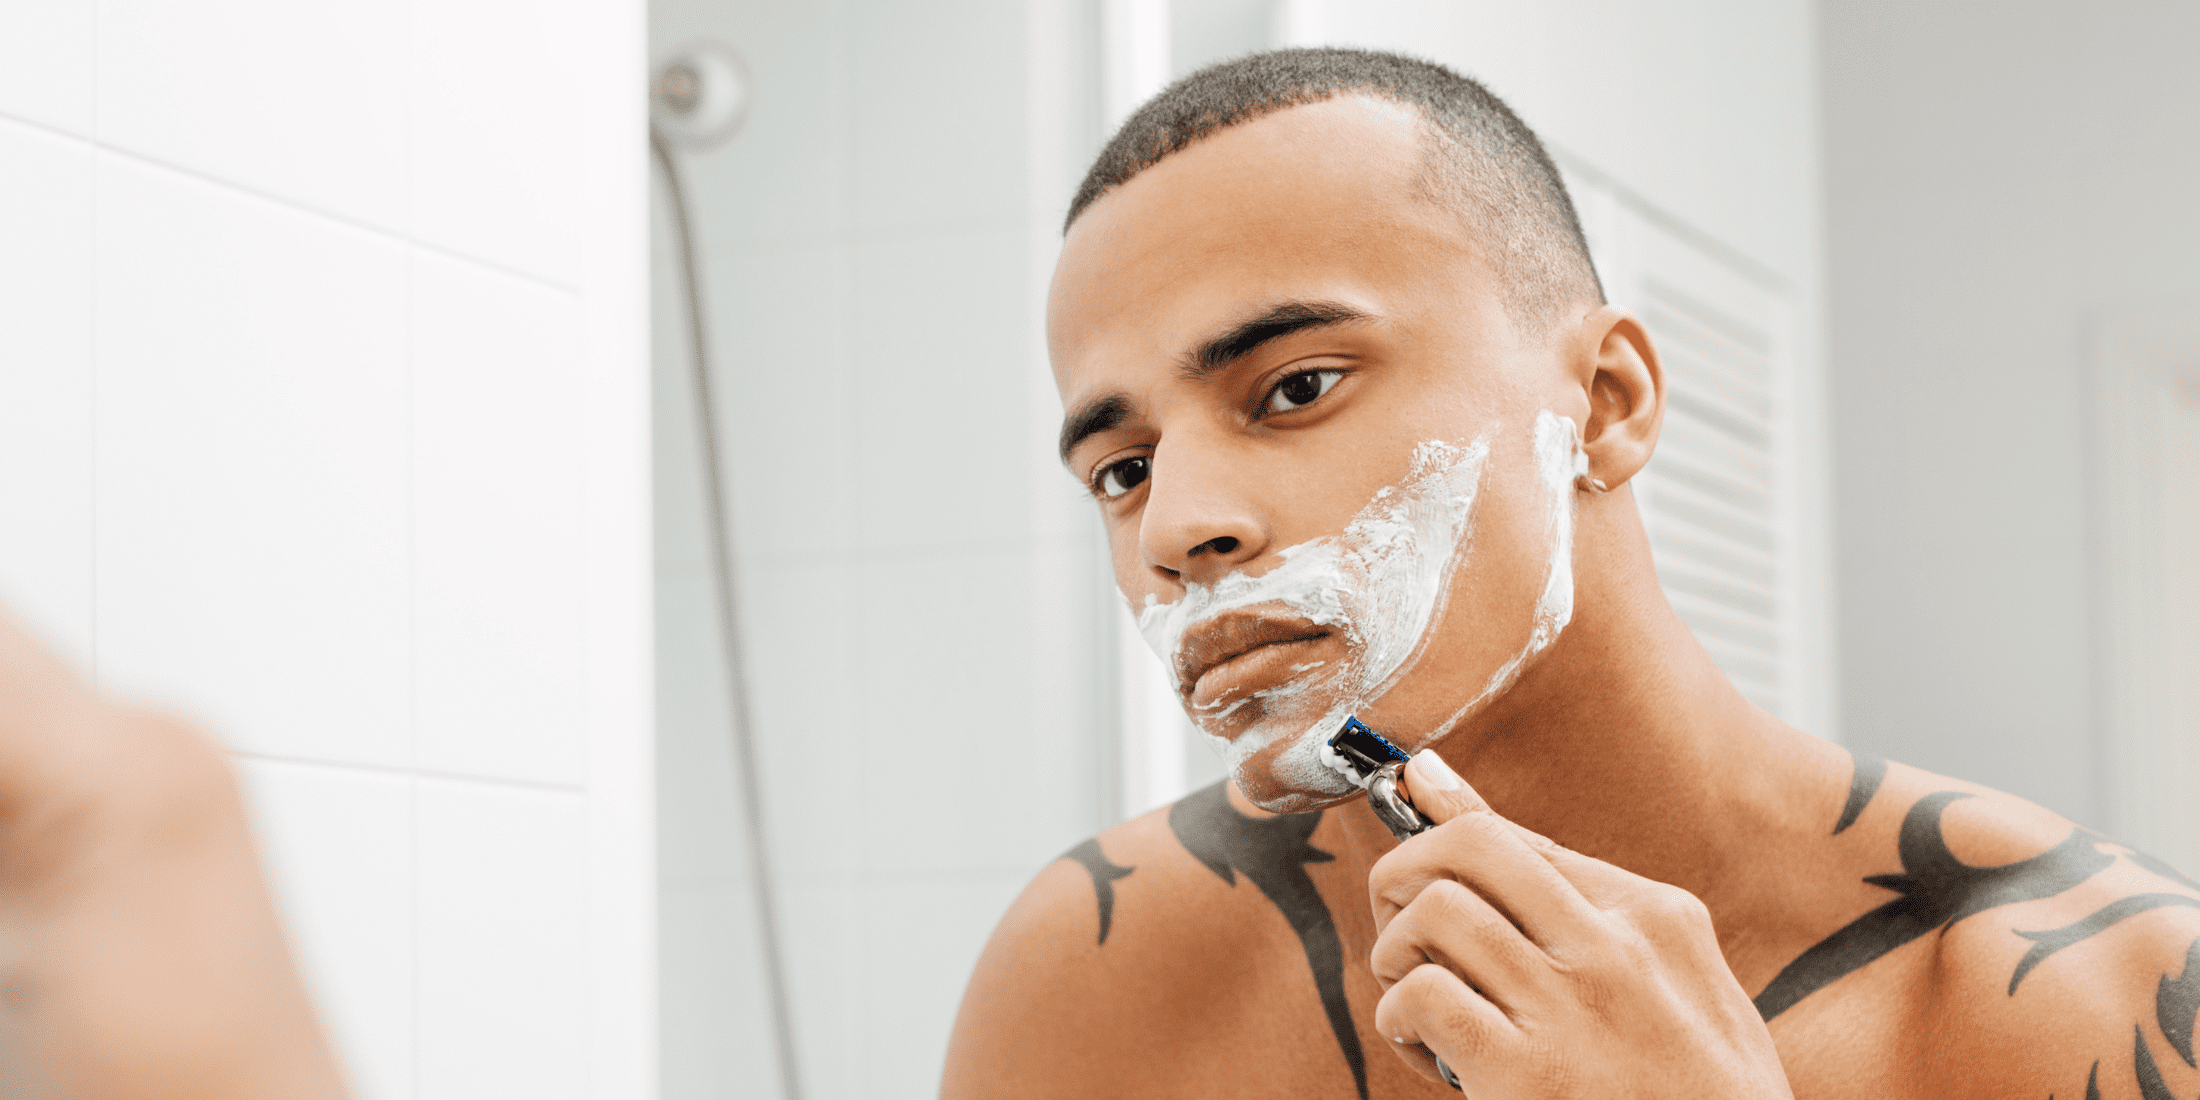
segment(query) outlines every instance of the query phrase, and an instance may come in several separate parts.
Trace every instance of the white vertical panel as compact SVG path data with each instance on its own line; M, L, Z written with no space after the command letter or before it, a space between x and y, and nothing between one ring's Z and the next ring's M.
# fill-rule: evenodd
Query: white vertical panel
M2186 872L2200 871L2200 369L2192 369L2169 385L2158 412L2165 476L2160 481L2163 552L2162 596L2168 619L2164 649L2167 693L2166 721L2159 740L2161 784L2169 796L2161 801L2167 820L2158 823L2147 843L2160 856Z
M1609 300L1642 317L1667 376L1667 411L1658 448L1649 466L1632 481L1666 596L1732 682L1750 701L1791 722L1801 721L1802 676L1797 557L1800 539L1795 476L1794 343L1785 285L1587 170L1576 168L1568 178Z
M0 436L0 605L56 644L70 660L88 668L93 649L92 488L93 153L89 146L0 120L0 180L6 181L7 201L0 204L0 321Z
M574 1100L590 1096L630 1096L614 1079L591 1084L588 987L590 960L586 914L588 848L582 796L465 781L417 780L418 1100Z
M392 765L409 765L409 608L403 247L392 241L175 172L104 153L99 162L97 417L97 643L102 679L131 692L145 692L205 720L234 746L274 755Z
M643 101L648 18L642 0L589 0L550 10L574 43L570 70L532 70L547 80L571 83L573 114L539 140L571 142L563 152L574 175L570 228L583 353L579 376L582 525L582 591L586 733L585 1023L587 1031L588 1096L609 1100L657 1096L655 827L651 539L649 181Z
M582 628L581 430L578 387L578 326L572 294L474 264L417 251L412 258L412 486L414 517L416 760L428 770L577 784L582 778L586 651Z
M261 849L294 950L321 1013L323 1022L358 1100L396 1100L414 1095L415 1007L413 792L410 778L337 767L245 760L240 766Z
M1135 110L1168 83L1170 74L1170 0L1102 0L1102 69L1103 117L1106 130L1112 132Z
M1162 664L1140 635L1133 617L1118 598L1114 617L1119 698L1117 702L1121 743L1120 816L1130 818L1172 803L1187 793L1187 749L1199 736L1183 711L1180 698Z
M2200 323L2187 316L2117 316L2098 326L2092 351L2093 488L2097 504L2095 546L2102 617L2096 647L2107 778L2102 800L2110 832L2190 873L2200 869L2200 663L2200 484L2193 472L2200 469Z

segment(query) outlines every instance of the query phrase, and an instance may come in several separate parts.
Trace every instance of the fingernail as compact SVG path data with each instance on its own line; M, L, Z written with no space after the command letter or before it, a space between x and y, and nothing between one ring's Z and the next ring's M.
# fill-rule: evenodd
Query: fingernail
M1465 789L1465 783L1433 749L1422 749L1413 756L1423 775L1433 789L1448 791Z

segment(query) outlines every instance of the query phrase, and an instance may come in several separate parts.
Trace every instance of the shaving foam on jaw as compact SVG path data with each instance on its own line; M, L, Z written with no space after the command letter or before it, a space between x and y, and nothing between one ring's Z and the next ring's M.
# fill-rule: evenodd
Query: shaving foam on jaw
M1378 491L1341 534L1283 549L1281 564L1256 578L1236 570L1209 586L1190 583L1184 597L1165 605L1150 596L1138 615L1139 629L1176 682L1175 656L1186 630L1223 612L1278 603L1313 623L1340 631L1348 657L1299 667L1282 683L1192 715L1196 724L1220 719L1258 698L1273 716L1233 738L1206 735L1233 770L1254 754L1288 737L1272 768L1278 782L1311 797L1336 796L1365 785L1361 774L1327 746L1331 734L1404 675L1427 644L1429 632L1446 602L1457 559L1471 539L1473 507L1490 450L1487 433L1463 447L1436 441L1420 443L1404 483ZM1552 561L1528 646L1434 734L1440 737L1484 699L1509 685L1524 661L1545 646L1571 618L1572 476L1579 448L1573 421L1544 410L1538 417L1534 434L1538 469L1550 497ZM1298 707L1289 704L1298 696L1313 696Z

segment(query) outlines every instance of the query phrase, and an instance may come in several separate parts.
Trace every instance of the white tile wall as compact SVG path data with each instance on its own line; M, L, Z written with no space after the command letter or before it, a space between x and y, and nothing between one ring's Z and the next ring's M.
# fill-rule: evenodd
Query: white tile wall
M574 72L587 50L583 1L453 0L413 3L355 0L302 4L264 0L178 5L151 0L113 0L98 6L97 118L100 138L120 148L561 284L576 284L576 236L570 222L579 202L574 122L580 107Z
M0 602L53 640L70 659L88 667L93 650L92 485L92 318L93 154L89 148L32 127L0 119L0 179L7 198L0 208L0 325L7 367L0 370Z
M849 112L850 221L858 230L1020 224L1033 203L1024 144L1027 97L1016 93L1030 82L1027 5L1011 0L970 0L922 5L866 0L849 4L847 29Z
M584 639L582 635L580 425L577 379L579 326L569 293L478 265L420 251L411 267L413 572L420 605L414 624L418 764L428 770L578 784L582 777Z
M36 0L0 7L0 600L117 692L186 712L236 749L269 867L302 964L360 1096L368 1098L647 1097L654 1092L647 547L643 22L638 0L336 0L299 5L270 0Z
M276 755L399 766L410 764L405 250L402 243L185 174L105 152L99 158L97 418L98 629L101 672L116 685L190 711L240 748Z
M1027 492L1035 473L1053 476L1029 426L1026 382L1045 365L1033 355L1038 321L1031 312L1024 233L1010 229L967 232L883 235L857 244L851 290L851 435L856 443L855 503L862 520L856 544L872 550L979 545L1023 538L1030 532Z
M584 798L574 793L509 788L469 781L417 780L416 858L418 901L418 1100L565 1100L593 1095L629 1095L589 1081Z
M857 440L845 413L859 400L850 359L850 250L839 244L758 248L748 263L717 266L710 271L716 362L733 369L720 382L716 392L725 434L735 449L726 457L741 553L793 559L843 551L864 524L857 507ZM675 360L668 384L689 386L684 329L665 329L666 350ZM678 427L691 433L687 416Z
M768 1036L771 1027L761 955L756 948L755 911L748 889L738 881L667 888L677 899L667 906L662 935L666 956L682 959L695 978L666 988L666 1024L663 1034L665 1094L669 1096L778 1097L777 1070L770 1043L728 1040L730 1036Z
M403 775L366 773L348 768L248 760L240 767L259 829L263 858L271 869L299 961L323 1009L324 1020L360 1100L413 1096L416 1021L414 1009L416 964L413 781Z
M410 36L409 5L379 0L327 0L304 4L280 0L237 0L184 4L152 0L102 0L97 6L97 113L99 138L111 146L358 221L395 230L406 222Z
M0 114L80 135L90 134L93 116L95 0L40 0L0 5Z
M1000 916L1029 879L1032 868L1022 867L1010 871L968 876L879 875L864 884L854 911L860 915L866 979L857 1009L866 1041L873 1045L860 1062L861 1086L842 1095L918 1095L911 1083L922 1080L936 1090L955 1014L972 964Z
M460 253L569 286L579 283L579 244L572 220L580 202L581 148L571 139L587 85L574 78L585 57L600 57L608 42L585 40L583 9L605 5L578 0L424 0L413 4L409 184L416 236ZM631 109L644 110L643 90L637 73Z

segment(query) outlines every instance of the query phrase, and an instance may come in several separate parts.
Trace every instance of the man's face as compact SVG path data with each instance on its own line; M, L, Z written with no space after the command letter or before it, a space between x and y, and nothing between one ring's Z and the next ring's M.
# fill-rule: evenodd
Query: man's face
M1049 346L1067 417L1068 468L1092 488L1107 526L1117 583L1177 681L1188 714L1222 749L1242 790L1258 805L1290 812L1341 801L1355 790L1317 760L1319 745L1349 713L1410 749L1462 728L1563 622L1569 609L1572 430L1589 406L1565 359L1566 337L1524 337L1503 308L1500 288L1471 231L1438 197L1416 113L1391 102L1353 96L1290 109L1218 133L1152 167L1090 206L1070 230L1050 294Z

